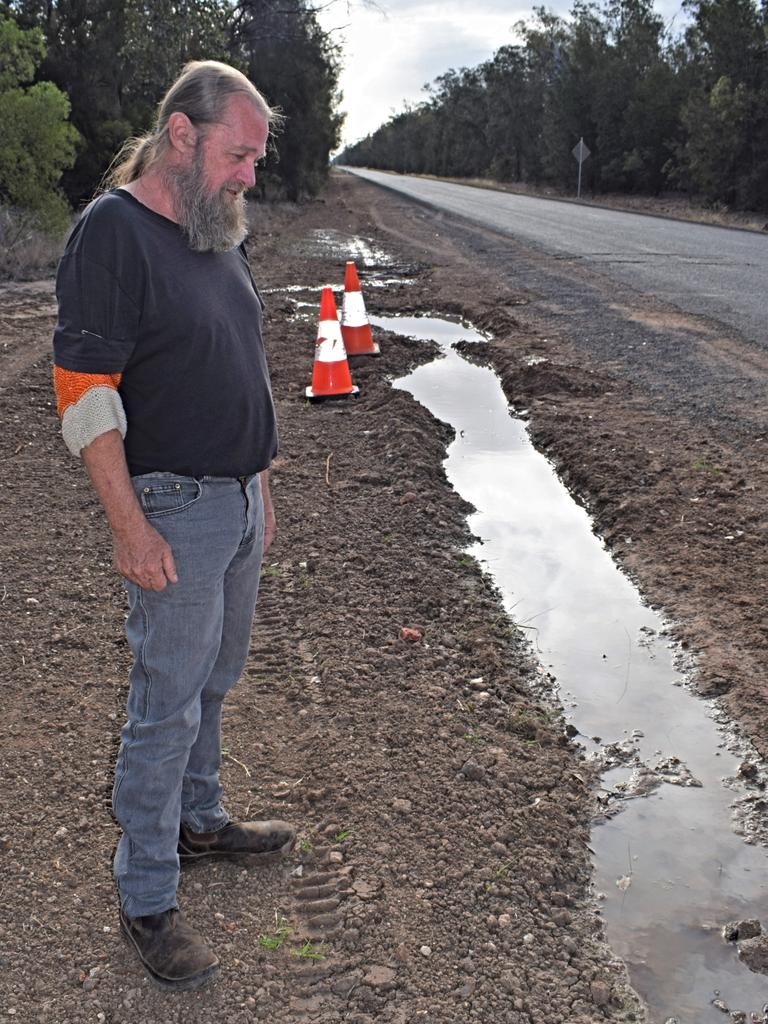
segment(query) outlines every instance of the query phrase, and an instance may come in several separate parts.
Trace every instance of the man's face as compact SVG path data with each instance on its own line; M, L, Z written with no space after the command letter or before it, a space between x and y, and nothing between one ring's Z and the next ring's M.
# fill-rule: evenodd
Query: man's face
M208 126L199 136L194 152L187 163L173 168L168 179L178 221L188 236L190 247L196 251L228 251L241 243L247 234L246 207L243 193L255 183L254 163L264 155L269 128L266 120L245 96L234 96L227 102L221 123Z
M202 140L204 172L208 186L213 193L223 190L234 200L244 191L252 187L255 181L255 163L264 156L269 128L266 120L254 107L246 96L234 96L227 102L222 122L208 127Z

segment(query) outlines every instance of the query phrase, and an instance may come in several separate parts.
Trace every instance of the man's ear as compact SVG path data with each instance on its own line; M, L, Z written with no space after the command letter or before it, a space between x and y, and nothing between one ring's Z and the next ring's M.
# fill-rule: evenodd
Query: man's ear
M168 121L168 137L173 148L181 154L187 154L196 147L198 136L198 132L186 114L178 111L170 115Z

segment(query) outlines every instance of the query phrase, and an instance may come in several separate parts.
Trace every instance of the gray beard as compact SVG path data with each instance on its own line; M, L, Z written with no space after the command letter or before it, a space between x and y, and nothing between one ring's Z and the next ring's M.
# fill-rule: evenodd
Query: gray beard
M205 181L202 147L198 146L194 161L189 167L175 167L166 171L166 184L171 194L174 208L180 226L186 234L190 248L197 252L226 252L240 245L247 235L246 201L242 193L235 199L228 195L225 186L214 193L210 192Z

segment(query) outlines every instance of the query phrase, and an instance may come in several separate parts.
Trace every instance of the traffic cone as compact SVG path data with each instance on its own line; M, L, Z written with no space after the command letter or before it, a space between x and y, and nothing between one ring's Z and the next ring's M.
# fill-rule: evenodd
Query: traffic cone
M345 288L342 311L341 328L344 344L348 355L380 354L380 347L373 339L354 262L349 260L346 264L345 279Z
M305 391L306 397L311 400L336 397L343 397L359 394L359 389L352 384L351 377L332 289L329 285L322 290L312 383Z

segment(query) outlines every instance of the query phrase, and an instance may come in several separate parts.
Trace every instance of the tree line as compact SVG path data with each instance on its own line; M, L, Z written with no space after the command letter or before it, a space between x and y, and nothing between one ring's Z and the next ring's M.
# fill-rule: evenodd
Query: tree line
M427 100L404 109L375 132L339 155L339 162L405 172L526 182L575 191L577 166L571 151L582 137L592 156L583 165L583 185L594 192L657 193L669 189L680 190L706 203L737 209L768 210L768 0L684 0L684 25L674 32L653 9L652 0L610 0L602 5L576 0L567 18L536 7L532 18L515 26L520 44L502 46L490 60L476 67L447 71L426 88Z
M318 192L327 175L329 155L338 143L342 118L338 111L339 48L318 23L315 10L307 0L0 0L0 208L30 211L45 230L61 230L68 224L69 210L92 197L111 161L126 139L150 129L160 98L188 59L219 59L234 65L248 75L285 118L277 144L272 144L257 180L262 196L296 199Z

